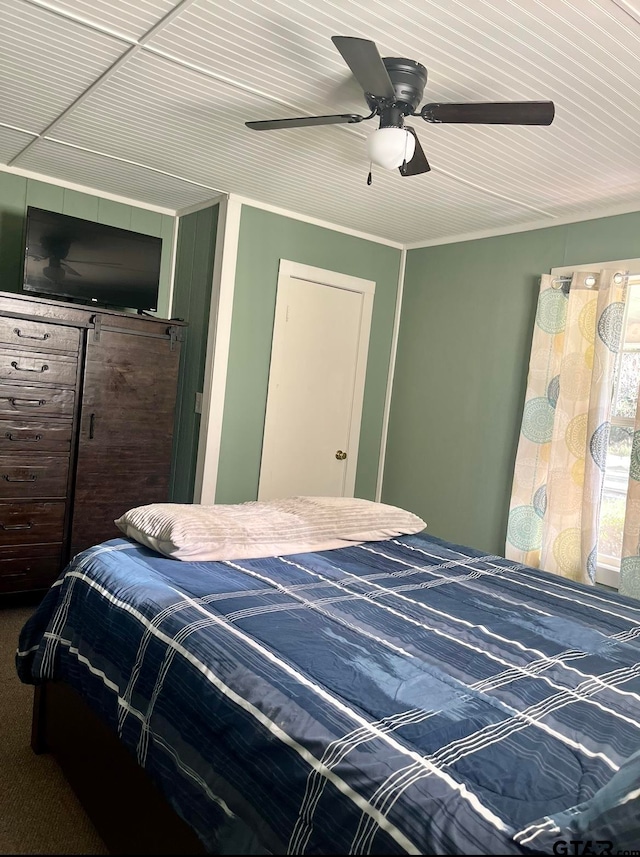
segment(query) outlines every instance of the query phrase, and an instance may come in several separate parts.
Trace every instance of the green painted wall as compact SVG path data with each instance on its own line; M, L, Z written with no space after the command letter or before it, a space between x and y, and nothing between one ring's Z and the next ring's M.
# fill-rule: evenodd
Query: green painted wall
M171 216L120 203L9 173L0 172L0 291L19 292L22 288L24 242L24 230L26 210L29 205L163 238L158 305L158 316L168 315L171 283L171 260L174 220Z
M408 508L426 519L430 533L497 554L503 554L513 470L522 413L540 274L558 266L640 257L640 212L510 235L412 250L408 252L383 488L383 501Z
M187 321L189 325L182 348L181 387L177 403L176 420L177 429L174 440L174 461L171 498L175 502L188 503L193 501L193 494L200 422L200 415L195 413L195 394L203 390L204 374L212 288L212 281L219 207L215 205L180 218L179 223L174 284L173 316Z
M401 252L396 249L251 207L242 206L232 325L216 501L224 504L256 499L258 486L279 262L281 258L376 281L376 287L366 381L355 493L359 497L374 498L375 492Z

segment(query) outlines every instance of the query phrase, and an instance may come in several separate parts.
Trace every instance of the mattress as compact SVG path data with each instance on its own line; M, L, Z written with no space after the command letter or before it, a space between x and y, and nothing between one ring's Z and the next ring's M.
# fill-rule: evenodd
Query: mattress
M62 680L75 688L124 743L211 852L220 851L232 830L251 829L259 852L303 854L523 854L512 836L532 821L590 798L640 746L640 612L637 603L603 589L589 588L500 558L421 534L328 551L244 561L186 563L163 557L127 539L115 539L79 554L53 586L21 634L16 666L23 682Z

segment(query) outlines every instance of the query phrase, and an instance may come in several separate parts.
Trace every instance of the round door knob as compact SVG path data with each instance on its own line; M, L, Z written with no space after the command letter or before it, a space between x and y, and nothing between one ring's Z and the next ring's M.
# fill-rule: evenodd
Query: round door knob
M345 460L347 457L347 453L341 450L337 450L335 455L336 459L341 460Z

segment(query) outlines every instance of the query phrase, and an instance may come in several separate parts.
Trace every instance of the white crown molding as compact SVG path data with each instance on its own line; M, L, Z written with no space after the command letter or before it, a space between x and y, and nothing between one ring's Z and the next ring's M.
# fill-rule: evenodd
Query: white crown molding
M547 221L534 221L509 227L501 227L493 229L483 230L458 236L447 237L412 243L404 245L404 249L411 250L476 240L543 229L551 229L559 226L633 213L640 212L640 193L636 203L605 207L598 209L594 209L584 214L575 214L559 217L551 223Z
M177 210L159 206L87 186L13 166L0 165L0 172L8 173L75 191L135 207L174 217L176 216Z
M401 250L411 250L484 239L525 232L633 213L640 212L640 195L637 203L603 207L584 214L559 217L551 223L546 220L538 220L508 227L501 227L458 235L404 244L375 235L346 227L280 207L232 193L225 193L187 179L128 160L53 139L51 141L71 148L75 148L146 169L213 191L213 195L205 200L182 208L167 208L139 200L14 166L0 165L0 171L55 185L91 195L174 217L180 217L211 206L231 197L242 205L267 211L296 220ZM37 136L34 132L18 129L14 129ZM0 122L3 127L9 127Z
M232 193L228 195L243 205L263 210L299 221L307 223L369 241L401 250L405 247L402 243L371 234L352 229L317 218L305 215L263 202Z
M222 200L227 198L227 194L221 192L206 200L178 209L176 212L176 217L182 217L210 207L221 202Z

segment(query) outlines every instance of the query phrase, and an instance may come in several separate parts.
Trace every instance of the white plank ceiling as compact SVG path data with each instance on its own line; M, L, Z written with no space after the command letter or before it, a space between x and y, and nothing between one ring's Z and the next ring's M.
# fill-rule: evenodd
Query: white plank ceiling
M478 233L552 224L618 210L640 210L640 0L268 0L17 0L0 0L0 163L178 210L226 191L401 243L440 241ZM245 128L244 120L343 112L367 113L364 98L329 38L334 34L373 38L383 56L405 56L422 62L430 71L425 101L554 100L557 117L551 127L435 126L411 118L433 169L429 174L404 178L376 167L372 187L367 187L366 137L375 123L256 133Z

